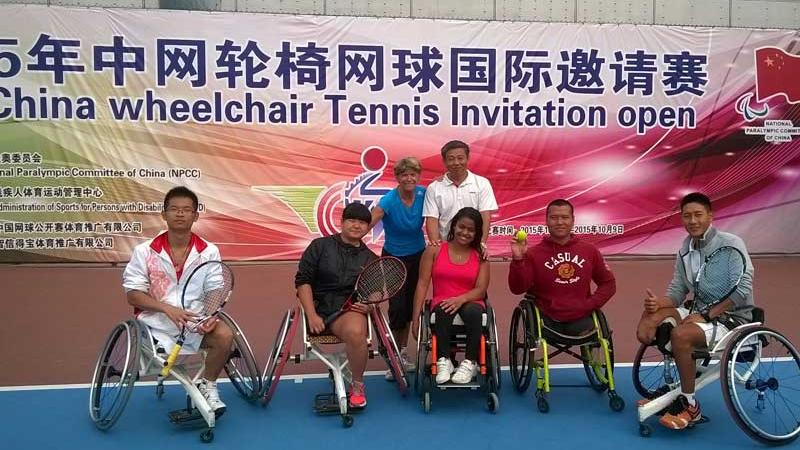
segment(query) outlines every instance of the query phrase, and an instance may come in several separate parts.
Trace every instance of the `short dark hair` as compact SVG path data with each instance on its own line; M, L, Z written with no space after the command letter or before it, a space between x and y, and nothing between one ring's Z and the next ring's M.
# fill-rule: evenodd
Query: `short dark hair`
M555 199L548 204L546 210L546 215L549 214L549 209L553 206L569 206L571 215L574 216L574 208L572 204L568 200L564 199Z
M451 221L447 239L449 242L455 238L455 228L458 221L463 218L471 219L475 225L475 235L472 241L469 246L475 248L480 254L482 249L480 245L481 241L483 225L483 219L480 212L476 209L471 207L464 207L458 211Z
M347 205L344 209L342 215L342 221L350 219L355 220L359 220L367 223L371 223L371 213L368 207L361 203L357 202L354 202Z
M182 197L191 199L193 203L194 211L198 211L199 201L197 195L191 190L184 186L178 186L169 190L166 194L164 200L164 211L169 207L169 201L173 198L178 197Z
M697 203L703 205L708 211L712 211L711 201L708 196L699 192L693 192L684 196L681 200L680 205L681 211L684 207L684 206L690 203Z
M441 156L445 160L447 152L454 149L463 148L467 156L469 156L470 150L469 145L462 141L458 140L451 140L444 145L441 150Z

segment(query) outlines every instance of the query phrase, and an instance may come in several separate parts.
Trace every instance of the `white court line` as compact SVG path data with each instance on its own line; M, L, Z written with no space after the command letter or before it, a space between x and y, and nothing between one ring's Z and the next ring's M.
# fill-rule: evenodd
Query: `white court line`
M41 385L13 386L0 386L0 392L25 391L50 390L77 389L87 389L91 387L92 383L83 383L79 384L63 384ZM280 380L294 380L295 383L301 383L306 379L323 379L329 376L327 373L316 373L312 374L283 375ZM559 364L550 366L553 369L576 368L583 368L582 364ZM364 376L383 376L385 372L383 369L379 371L366 371ZM135 386L155 386L157 381L142 381L135 383ZM166 385L179 385L178 381L172 380L163 382ZM618 367L631 366L633 363L622 363L615 365ZM226 378L220 378L219 383L229 383L230 381ZM509 370L509 366L502 366L501 370L505 371Z
M26 391L49 390L80 389L87 389L91 387L91 383L84 383L80 384L65 384L43 385L13 386L0 386L0 392ZM306 379L323 379L329 376L327 373L317 373L313 374L308 374L286 375L281 377L281 380L294 380L295 383L301 383ZM583 364L555 364L550 366L551 369L572 369L583 368ZM385 372L383 369L379 371L365 371L364 376L383 376ZM140 382L136 382L135 386L154 386L158 383L155 381L144 381ZM780 362L786 362L795 360L791 357L778 357L773 360ZM627 363L616 363L614 367L632 367L633 363L625 362ZM661 364L661 362L650 362L641 364L643 366L655 366ZM180 385L176 380L170 380L163 383L166 385ZM226 378L220 378L219 383L229 383L230 381ZM501 371L509 371L509 366L502 366Z

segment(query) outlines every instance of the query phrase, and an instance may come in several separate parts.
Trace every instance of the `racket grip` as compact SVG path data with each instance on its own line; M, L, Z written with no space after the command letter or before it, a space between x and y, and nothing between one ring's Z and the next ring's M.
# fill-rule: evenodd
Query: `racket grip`
M160 373L159 377L164 377L168 376L175 362L182 347L182 344L176 343L167 359L165 364Z

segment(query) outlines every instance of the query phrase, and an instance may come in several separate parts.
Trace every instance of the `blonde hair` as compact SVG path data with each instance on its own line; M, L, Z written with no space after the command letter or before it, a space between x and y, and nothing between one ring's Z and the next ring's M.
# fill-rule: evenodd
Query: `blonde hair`
M398 161L394 168L394 175L397 177L406 171L411 170L420 175L422 168L420 163L418 159L414 157L404 157Z

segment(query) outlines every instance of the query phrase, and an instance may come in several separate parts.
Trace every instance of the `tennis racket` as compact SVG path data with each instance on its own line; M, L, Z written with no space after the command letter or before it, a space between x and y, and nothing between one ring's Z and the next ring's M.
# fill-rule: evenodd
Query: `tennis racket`
M227 265L220 261L206 261L192 271L183 288L181 299L181 304L184 310L189 310L198 314L198 320L189 325L183 326L176 342L171 351L159 376L161 380L168 376L174 364L185 341L187 331L194 332L202 324L217 315L229 300L234 287L234 276L232 271Z
M351 309L354 303L375 304L385 301L397 294L404 285L406 277L406 267L400 259L390 256L384 256L369 262L363 269L359 275L353 292L339 311L328 317L325 322L326 327L342 314Z
M737 289L746 269L746 260L742 252L733 246L723 246L716 250L706 257L698 272L694 281L695 295L690 310L690 314L696 310L701 313L706 312L719 303L727 299Z

